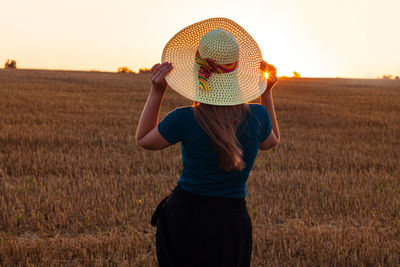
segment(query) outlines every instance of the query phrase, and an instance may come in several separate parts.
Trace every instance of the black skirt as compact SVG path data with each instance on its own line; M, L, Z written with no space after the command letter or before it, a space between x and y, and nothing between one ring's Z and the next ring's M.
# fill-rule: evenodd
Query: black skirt
M250 219L244 198L235 199L198 195L184 190L177 186L168 197L161 202L158 207L152 218L152 225L157 226L156 239L157 259L160 267L170 266L177 267L183 266L187 267L192 266L216 266L220 267L225 266L250 266L252 243L252 228Z

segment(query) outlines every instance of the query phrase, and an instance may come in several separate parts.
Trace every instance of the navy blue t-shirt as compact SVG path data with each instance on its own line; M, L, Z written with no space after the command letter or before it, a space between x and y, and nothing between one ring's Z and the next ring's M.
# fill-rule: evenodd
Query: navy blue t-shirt
M177 183L183 189L197 194L233 198L241 198L246 196L246 182L252 168L259 149L259 144L267 139L271 131L271 123L269 114L267 110L263 105L257 104L248 104L251 112L248 112L246 122L242 122L237 129L237 138L242 147L243 153L243 159L247 166L241 171L237 171L227 172L219 168L218 157L215 151L213 143L211 139L204 131L195 119L192 106L179 107L167 114L165 118L159 123L158 128L161 135L171 144L181 142L182 163L183 169Z

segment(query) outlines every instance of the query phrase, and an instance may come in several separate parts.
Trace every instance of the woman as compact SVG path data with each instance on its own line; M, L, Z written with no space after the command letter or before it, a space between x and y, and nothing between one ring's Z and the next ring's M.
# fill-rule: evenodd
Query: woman
M164 48L162 63L154 65L151 70L152 87L141 116L136 135L137 144L144 148L154 150L163 149L181 141L183 169L176 186L172 193L160 203L152 219L152 224L157 226L156 243L159 266L250 266L252 242L252 231L250 218L246 206L246 182L258 151L270 149L279 143L279 131L272 98L272 88L277 81L275 68L263 61L258 46L248 33L233 21L221 18L213 18L188 26L173 37ZM193 106L181 107L171 112L158 124L158 115L167 84L184 96L194 101ZM260 96L261 104L251 104L247 102ZM270 72L267 82L263 73L267 70Z

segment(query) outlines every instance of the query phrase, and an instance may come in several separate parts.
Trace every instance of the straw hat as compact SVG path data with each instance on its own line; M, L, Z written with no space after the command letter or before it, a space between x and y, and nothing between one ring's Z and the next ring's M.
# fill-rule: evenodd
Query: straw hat
M164 48L162 55L162 62L168 61L173 63L174 68L166 77L166 81L171 88L186 98L203 103L218 105L235 105L247 102L260 96L266 90L267 80L260 68L260 63L262 59L262 54L256 42L243 28L233 21L225 18L211 18L191 25L183 29L170 39Z

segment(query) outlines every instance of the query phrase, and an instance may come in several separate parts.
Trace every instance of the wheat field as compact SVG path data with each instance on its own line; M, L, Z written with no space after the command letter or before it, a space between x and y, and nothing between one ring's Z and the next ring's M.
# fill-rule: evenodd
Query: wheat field
M162 151L147 151L136 146L134 136L137 124L150 87L149 74L121 74L113 73L31 70L0 70L0 266L156 266L155 247L155 229L150 226L150 217L157 204L174 186L181 171L180 148L177 144ZM254 168L249 176L247 202L253 225L253 249L252 266L400 266L400 80L318 79L282 79L274 89L274 99L281 132L281 144L272 150L259 152ZM192 103L168 88L159 118L176 107Z

